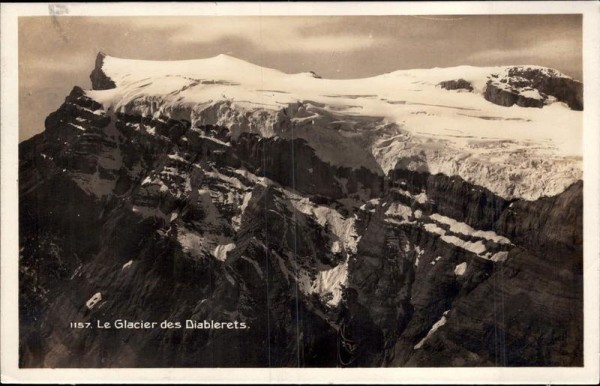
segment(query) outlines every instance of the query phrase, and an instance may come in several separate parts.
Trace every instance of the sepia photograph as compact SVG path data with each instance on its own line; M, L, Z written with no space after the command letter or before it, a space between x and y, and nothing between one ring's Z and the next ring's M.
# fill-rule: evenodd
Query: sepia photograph
M583 11L502 13L485 12L386 14L382 12L323 14L157 14L73 12L67 3L38 7L46 12L14 17L15 93L2 98L11 98L16 126L7 126L3 107L3 208L5 204L5 130L12 130L16 192L11 223L3 209L1 230L14 227L14 254L2 252L2 260L12 260L16 271L1 270L14 281L12 291L2 290L3 339L6 333L6 295L15 300L13 360L18 369L305 369L470 369L521 368L583 370L598 360L598 255L597 208L597 175L585 171L597 163L597 151L584 134L590 113L597 118L597 96L589 94L588 83L597 91L598 76L589 74L583 57L598 54L598 40L586 45ZM3 84L7 76L3 46Z

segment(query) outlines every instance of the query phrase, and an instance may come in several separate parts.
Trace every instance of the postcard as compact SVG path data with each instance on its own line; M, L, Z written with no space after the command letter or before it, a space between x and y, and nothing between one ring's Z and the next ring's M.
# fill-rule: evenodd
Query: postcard
M599 260L598 135L598 5L592 2L350 3L2 4L2 380L6 382L297 383L598 383L598 264Z

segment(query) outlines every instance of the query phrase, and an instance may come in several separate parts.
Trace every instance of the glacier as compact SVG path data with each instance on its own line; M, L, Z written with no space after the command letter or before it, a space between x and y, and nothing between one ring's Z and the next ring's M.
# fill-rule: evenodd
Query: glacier
M307 141L320 159L332 165L366 169L383 176L396 168L458 177L485 188L506 199L536 200L542 196L556 196L582 177L582 112L570 108L551 94L542 101L539 90L523 85L522 74L530 71L547 79L571 79L557 71L537 66L474 67L470 66L397 71L364 79L323 79L311 73L287 74L277 70L258 66L224 54L207 59L176 61L150 61L122 59L99 54L93 80L110 84L107 89L86 90L85 95L101 104L106 112L140 115L159 120L173 119L190 121L192 129L202 125L214 125L228 128L233 140L243 133L254 133L264 137L301 138ZM490 85L519 93L522 97L539 99L544 108L498 105L483 98ZM448 90L439 84L459 78L471 85L471 90Z

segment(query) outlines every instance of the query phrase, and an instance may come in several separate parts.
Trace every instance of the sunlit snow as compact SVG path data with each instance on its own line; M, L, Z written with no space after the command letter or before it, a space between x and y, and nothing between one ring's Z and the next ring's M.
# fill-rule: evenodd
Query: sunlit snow
M505 75L509 67L477 67L467 66L397 71L369 78L340 80L314 78L311 73L289 74L259 66L225 55L207 59L165 62L120 59L106 56L102 69L117 85L116 89L87 91L88 96L98 101L107 109L156 117L163 115L191 120L192 126L210 124L228 127L233 138L245 131L269 137L303 138L314 148L318 157L328 163L356 168L363 167L381 175L396 167L460 176L467 181L487 188L505 198L522 198L531 200L560 193L582 176L582 112L570 110L565 104L549 99L543 108L505 107L488 102L482 95L487 81L495 74ZM441 81L463 78L474 86L473 92L448 91L437 86ZM521 90L533 98L537 91Z

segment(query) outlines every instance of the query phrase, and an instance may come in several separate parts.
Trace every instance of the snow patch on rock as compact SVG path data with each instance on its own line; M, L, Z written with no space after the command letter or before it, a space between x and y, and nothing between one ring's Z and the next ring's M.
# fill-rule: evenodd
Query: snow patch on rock
M227 258L227 253L235 249L236 245L235 243L230 243L222 245L217 245L212 254L219 260L224 262Z
M423 226L426 231L432 233L440 235L440 238L447 243L454 245L460 248L464 249L477 255L483 258L486 258L483 255L487 250L484 243L481 241L475 241L475 242L463 240L456 236L452 235L447 235L445 230L433 223L428 223Z
M395 191L406 197L410 198L415 201L421 204L423 204L427 203L428 199L428 198L425 192L423 190L421 193L417 194L413 194L408 191L401 189L394 189L394 192Z
M491 255L490 259L491 261L498 262L504 262L508 259L508 255L509 253L505 251L495 253L492 257Z
M100 292L96 292L91 298L86 301L86 307L91 310L92 309L97 305L97 303L101 301L102 299L102 293Z
M497 235L494 231L486 231L476 230L468 225L462 222L457 221L451 218L435 213L428 216L432 219L437 222L448 225L450 226L450 230L454 233L459 233L464 235L469 236L477 237L492 241L499 244L511 244L510 240L505 237Z
M352 216L345 217L336 210L330 207L321 205L317 205L311 202L308 198L297 195L287 190L283 190L290 200L295 209L314 218L318 224L329 229L332 235L336 237L336 240L333 240L331 247L332 252L336 253L344 250L351 254L355 254L357 250L358 236L355 227L356 218Z
M239 207L239 212L233 217L232 218L232 226L234 230L238 231L241 225L242 217L249 203L252 196L252 192L250 191L251 192L246 192L243 196L241 205Z
M454 270L454 274L457 276L463 276L466 271L467 267L467 263L465 262L464 262L457 265Z
M318 271L314 280L309 277L306 273L302 274L299 283L300 290L305 294L309 295L315 293L322 295L330 294L331 298L327 302L328 305L337 306L341 300L342 294L342 288L347 285L348 281L348 260L330 269Z
M396 218L401 218L405 222L409 222L409 221L413 214L412 209L409 207L400 203L392 202L389 207L385 212L385 216L395 217Z
M449 311L450 310L446 310L440 320L437 321L431 328L425 337L414 346L414 350L420 349L429 338L441 327L446 324L447 320L446 316Z

